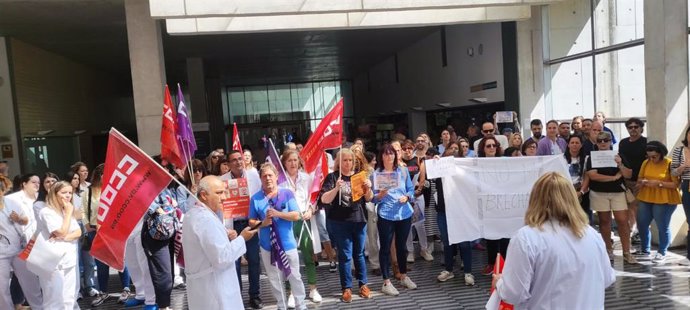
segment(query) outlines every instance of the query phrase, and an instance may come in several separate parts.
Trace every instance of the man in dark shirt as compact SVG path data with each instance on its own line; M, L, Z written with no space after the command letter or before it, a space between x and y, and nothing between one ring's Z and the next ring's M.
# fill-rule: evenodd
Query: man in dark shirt
M644 123L638 118L631 118L624 122L629 134L629 138L621 139L619 146L619 153L627 159L633 172L631 178L625 180L625 184L633 193L636 197L639 190L635 186L640 169L643 162L646 158L646 152L647 138L642 135L644 127ZM631 229L631 234L633 243L639 242L639 234L636 225L637 199L628 205L629 214L628 218Z

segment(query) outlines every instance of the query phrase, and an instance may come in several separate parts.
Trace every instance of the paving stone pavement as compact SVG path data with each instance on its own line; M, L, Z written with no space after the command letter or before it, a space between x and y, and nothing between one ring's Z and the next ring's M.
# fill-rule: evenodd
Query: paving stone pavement
M308 309L356 309L360 310L375 309L483 309L488 299L491 281L491 277L481 275L481 269L486 262L486 252L474 250L472 270L476 280L476 285L471 287L465 286L460 266L460 261L456 261L455 278L443 283L437 282L436 277L441 271L442 252L434 252L435 261L427 262L418 257L408 274L419 287L415 290L404 289L398 282L394 281L401 294L396 297L382 295L380 291L382 283L381 277L368 274L373 299L368 300L360 299L354 292L352 303L346 304L339 301L340 287L338 273L330 273L327 264L322 262L317 271L319 290L324 299L319 305L308 301ZM617 273L617 282L606 290L606 309L690 309L690 266L682 266L675 263L681 259L685 249L677 249L672 252L666 264L660 266L652 264L649 260L641 260L639 265L624 265L620 250L616 251L616 257L613 265ZM263 273L261 279L261 295L267 310L277 309L275 300L271 294L267 278ZM123 309L115 296L99 307L88 307L91 298L85 298L79 302L82 309ZM186 293L184 289L173 289L172 309L187 309ZM116 274L111 274L110 280L111 294L119 293L118 286L119 279ZM246 267L243 266L244 298L247 302L246 289L248 285L246 274ZM303 273L305 284L307 276ZM129 309L142 309L138 307Z

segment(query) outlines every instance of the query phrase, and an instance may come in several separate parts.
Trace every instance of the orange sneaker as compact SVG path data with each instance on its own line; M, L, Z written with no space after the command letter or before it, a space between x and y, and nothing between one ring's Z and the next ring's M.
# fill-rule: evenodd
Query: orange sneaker
M351 289L344 289L343 292L341 299L342 301L346 303L350 303L352 300L352 293Z
M371 298L370 294L370 290L367 285L362 285L360 288L359 292L359 296L363 298L367 299Z

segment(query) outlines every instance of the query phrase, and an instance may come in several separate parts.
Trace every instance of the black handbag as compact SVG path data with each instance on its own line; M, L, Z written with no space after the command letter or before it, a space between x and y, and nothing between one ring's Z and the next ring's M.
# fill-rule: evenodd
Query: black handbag
M93 240L89 235L88 233L84 232L81 237L80 240L81 250L84 251L89 251L91 248ZM84 226L85 227L90 224L91 212L91 189L89 186L88 194L87 215L87 217L86 222Z

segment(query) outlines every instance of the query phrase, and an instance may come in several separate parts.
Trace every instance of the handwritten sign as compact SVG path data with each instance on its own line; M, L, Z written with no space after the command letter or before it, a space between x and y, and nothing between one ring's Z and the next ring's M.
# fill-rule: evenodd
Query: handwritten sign
M512 123L513 121L513 112L511 111L498 111L500 112L496 112L496 122L499 123Z
M364 183L367 178L367 173L366 171L362 171L350 177L352 193L352 201L357 201L363 197L365 193L364 188Z
M458 174L454 176L443 179L443 190L445 201L450 201L454 203L446 206L446 212L450 243L457 243L481 238L492 239L509 238L524 225L524 217L528 206L530 193L533 185L540 176L548 172L555 171L567 177L569 176L567 164L563 156L557 155L552 156L500 158L453 158Z
M246 218L249 214L250 196L247 181L244 177L236 179L226 180L228 187L228 192L227 199L223 200L223 214L224 219Z
M612 150L606 150L602 151L592 151L590 157L592 168L596 168L615 167L617 166L615 159L616 152Z
M388 190L393 188L397 188L399 185L399 172L382 172L376 171L374 177L374 190Z
M432 179L442 177L448 177L456 175L458 171L456 168L455 162L453 157L444 157L437 159L431 159L425 160L426 171L427 173L427 178Z

